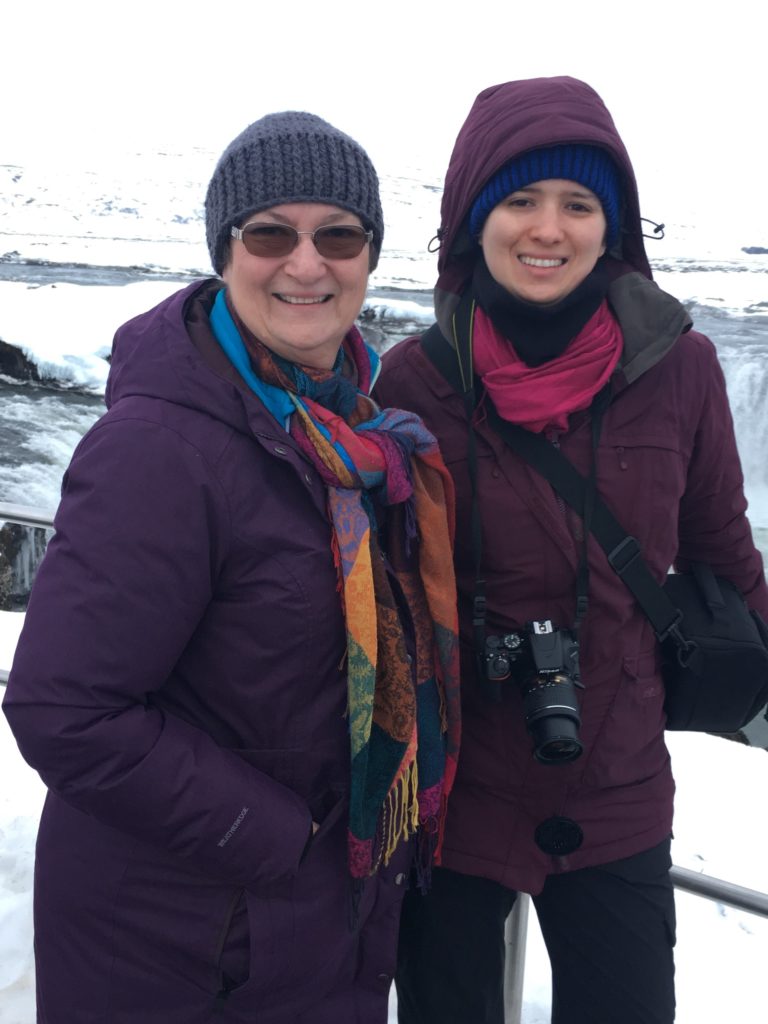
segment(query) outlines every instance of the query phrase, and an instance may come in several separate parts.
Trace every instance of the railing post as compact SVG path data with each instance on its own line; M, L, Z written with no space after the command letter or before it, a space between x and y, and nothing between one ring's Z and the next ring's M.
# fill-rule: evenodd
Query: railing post
M506 920L505 929L505 943L506 951L504 977L504 1024L520 1024L522 1012L524 977L530 898L526 893L518 893L512 910Z

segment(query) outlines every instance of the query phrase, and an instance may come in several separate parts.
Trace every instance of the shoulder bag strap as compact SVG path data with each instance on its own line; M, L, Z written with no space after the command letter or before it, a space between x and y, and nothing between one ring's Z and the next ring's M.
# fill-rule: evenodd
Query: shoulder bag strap
M585 509L589 510L589 528L605 552L610 565L633 595L652 625L657 638L662 642L671 637L683 653L689 647L679 630L681 614L654 578L642 556L638 542L623 529L596 492L589 494L586 480L559 450L541 435L533 433L502 419L486 393L484 403L489 424L513 450L545 477L563 499L584 519ZM475 405L475 397L471 353L471 331L464 329L467 316L471 319L473 312L465 295L454 318L455 347L450 346L436 323L422 336L421 342L426 354L456 391L464 397L470 423Z
M655 579L643 558L637 540L626 533L596 492L592 498L591 531L605 552L610 565L632 593L653 627L660 642L672 637L678 645L687 648L687 643L677 630L682 615ZM489 423L509 446L546 478L560 495L580 516L584 516L587 482L563 454L540 434L533 433L502 419L487 395L485 400Z

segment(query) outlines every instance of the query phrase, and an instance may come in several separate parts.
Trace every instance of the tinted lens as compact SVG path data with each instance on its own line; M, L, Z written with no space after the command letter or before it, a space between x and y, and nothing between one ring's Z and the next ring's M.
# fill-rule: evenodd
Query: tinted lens
M328 259L350 259L359 255L368 239L368 233L361 227L350 225L338 225L322 227L312 232L299 232L291 226L264 222L249 225L242 229L242 239L246 249L251 255L265 257L282 257L288 255L297 245L300 235L310 234L320 255Z
M298 235L295 229L286 225L261 223L250 225L243 229L242 239L246 249L251 255L266 257L276 257L288 255L296 245L298 240Z
M367 240L367 234L362 227L340 225L342 226L328 226L317 229L314 234L314 242L318 251L323 257L331 259L352 259L360 254Z

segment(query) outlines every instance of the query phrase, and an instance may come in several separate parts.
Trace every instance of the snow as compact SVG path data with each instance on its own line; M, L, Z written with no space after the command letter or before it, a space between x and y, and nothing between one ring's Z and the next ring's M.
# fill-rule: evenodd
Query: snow
M763 811L768 785L768 758L766 751L703 735L677 733L668 735L678 787L673 858L681 866L761 891L768 890L765 852L768 847L768 819ZM764 971L768 952L768 920L679 892L677 950L678 1024L765 1019ZM32 948L32 888L35 833L45 791L37 775L21 759L4 717L0 715L0 916L0 1024L34 1024L34 979ZM529 922L522 1024L546 1024L549 1020L549 967L533 912ZM23 613L0 613L0 669L8 669L23 621ZM391 998L390 1023L396 1022L395 999Z
M116 287L93 288L75 284L50 284L33 287L20 282L0 282L0 302L3 311L1 336L4 341L20 349L37 367L42 377L54 379L86 391L103 394L109 369L107 359L116 326L158 303L179 288L178 282L161 281L141 283ZM60 325L77 325L76 329L62 330Z
M42 263L36 275L43 281L49 264L59 264L73 278L90 284L0 282L0 339L19 348L48 376L85 390L102 394L108 369L106 359L116 326L160 301L179 287L179 281L210 274L210 262L205 243L202 198L217 155L202 148L180 152L156 151L103 153L100 159L72 154L52 170L50 161L31 158L22 164L0 163L0 261L11 270L27 261ZM757 216L704 218L695 203L690 214L678 207L676 220L667 222L665 239L647 243L658 284L685 302L708 306L725 315L756 318L764 316L766 256L744 254L742 246L762 237ZM385 243L379 265L371 277L367 305L404 321L404 332L430 322L436 255L428 246L440 219L441 174L399 163L398 174L381 174L382 203L386 214ZM163 279L121 283L125 275L151 278L153 273ZM412 300L418 292L424 303Z
M31 917L34 850L37 823L46 791L38 776L21 759L3 716L0 722L0 774L3 782L0 795L0 1024L34 1024L34 969L32 947L32 921Z

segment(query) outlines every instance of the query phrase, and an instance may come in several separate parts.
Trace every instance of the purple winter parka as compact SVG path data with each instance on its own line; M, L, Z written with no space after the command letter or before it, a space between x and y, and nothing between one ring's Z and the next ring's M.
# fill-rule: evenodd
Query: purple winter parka
M567 765L541 765L532 756L532 741L525 729L521 689L510 682L499 705L479 693L472 656L471 602L475 580L467 422L463 401L420 348L419 338L409 338L385 354L377 394L379 401L416 411L436 437L457 489L457 535L455 551L462 640L463 735L457 778L450 800L442 863L447 868L496 880L511 888L537 894L550 874L606 863L648 849L671 833L674 785L664 734L663 690L659 651L651 626L593 537L589 537L589 609L581 633L581 758ZM445 184L435 309L444 336L451 337L450 318L469 279L479 248L469 238L464 224L474 196L501 166L526 149L566 142L588 143L606 148L622 172L624 191L623 251L608 258L612 281L607 298L624 334L623 355L611 381L612 399L604 418L595 461L598 492L626 531L636 538L659 583L672 565L682 569L700 559L743 589L751 607L768 616L768 598L761 557L753 545L724 379L711 341L693 330L684 307L653 284L643 245L635 180L627 153L600 98L585 83L561 79L516 85L513 98L503 85L486 90L478 98L456 142ZM576 573L583 542L582 520L561 501L544 478L508 448L481 417L477 426L477 483L482 524L482 576L486 580L488 633L504 633L545 617L568 629L576 615ZM565 455L585 475L589 475L592 447L589 411L571 415L567 430L556 439ZM581 846L565 857L542 851L535 838L538 826L557 818L571 819L584 833Z
M107 393L108 411L79 443L66 476L52 540L35 583L3 706L22 753L49 787L38 838L35 892L35 943L40 1024L201 1024L210 1020L240 1024L369 1024L386 1021L407 849L365 884L355 928L351 926L346 844L350 759L346 714L345 629L338 593L324 483L254 393L245 390L211 335L206 314L220 282L196 283L123 326L117 333ZM321 828L308 843L313 819Z

